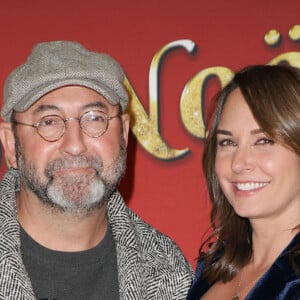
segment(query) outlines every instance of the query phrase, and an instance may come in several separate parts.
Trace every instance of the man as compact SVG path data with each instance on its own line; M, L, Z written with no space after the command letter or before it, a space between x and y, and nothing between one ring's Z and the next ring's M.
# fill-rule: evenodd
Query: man
M129 98L123 84L124 74L119 64L107 55L88 51L78 43L63 41L38 43L25 63L12 72L5 83L2 116L5 122L0 124L0 136L10 170L5 174L0 186L0 299L148 299L185 299L192 277L191 268L175 244L168 238L146 224L126 206L116 187L125 169L126 151L129 127L129 116L124 112Z

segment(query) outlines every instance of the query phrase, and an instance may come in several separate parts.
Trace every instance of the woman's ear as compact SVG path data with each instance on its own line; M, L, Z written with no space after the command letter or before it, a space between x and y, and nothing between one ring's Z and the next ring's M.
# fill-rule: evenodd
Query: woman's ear
M15 150L15 139L14 134L12 128L12 124L9 122L4 122L0 123L0 139L4 150L5 160L7 164L8 167L18 168L17 167L16 155Z

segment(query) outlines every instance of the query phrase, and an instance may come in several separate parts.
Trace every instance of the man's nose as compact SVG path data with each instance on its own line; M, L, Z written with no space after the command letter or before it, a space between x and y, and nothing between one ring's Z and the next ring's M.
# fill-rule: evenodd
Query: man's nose
M84 134L80 126L78 119L74 118L69 118L65 123L65 131L62 137L61 150L71 155L79 155L85 152L86 151L86 147Z

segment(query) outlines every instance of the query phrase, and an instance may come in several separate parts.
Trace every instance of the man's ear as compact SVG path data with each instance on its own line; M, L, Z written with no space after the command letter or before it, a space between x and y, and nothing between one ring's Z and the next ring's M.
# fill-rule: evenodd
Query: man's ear
M1 123L0 124L0 138L4 151L5 159L8 166L9 167L17 168L16 154L15 151L15 139L14 134L12 128L12 124L9 122L3 122Z
M128 142L128 138L130 126L130 119L129 114L125 113L121 116L122 123L123 135L126 146L127 146Z

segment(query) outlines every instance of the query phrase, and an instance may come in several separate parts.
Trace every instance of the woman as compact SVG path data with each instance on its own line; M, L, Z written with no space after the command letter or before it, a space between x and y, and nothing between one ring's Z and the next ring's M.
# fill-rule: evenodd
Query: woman
M213 121L205 145L203 160L203 166L212 203L211 222L213 231L212 235L201 248L194 282L187 299L192 300L225 299L262 299L266 300L281 299L300 299L300 70L287 66L255 66L249 67L236 74L233 79L221 92L218 99ZM208 242L212 243L206 253L200 253Z

